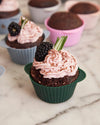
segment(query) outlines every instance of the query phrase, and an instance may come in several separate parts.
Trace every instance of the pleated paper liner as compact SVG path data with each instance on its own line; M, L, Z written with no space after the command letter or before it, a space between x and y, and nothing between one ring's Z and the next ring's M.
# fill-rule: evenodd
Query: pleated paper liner
M29 76L32 83L35 89L35 91L38 97L42 100L49 103L60 103L66 101L71 98L74 92L76 86L78 82L82 81L84 78L85 80L86 74L83 70L79 68L79 75L77 79L73 82L70 84L58 87L48 87L35 82L32 78L30 72L32 64L31 62L29 65L28 63L25 67L25 71Z
M3 39L0 43L0 46L6 48L7 48L8 51L11 59L14 63L22 65L25 65L31 62L33 62L33 61L35 54L36 50L36 46L30 48L24 49L18 49L10 47L6 44L6 40L5 39L7 38ZM49 31L45 30L44 31L44 36L45 36L44 40L48 38L49 34Z

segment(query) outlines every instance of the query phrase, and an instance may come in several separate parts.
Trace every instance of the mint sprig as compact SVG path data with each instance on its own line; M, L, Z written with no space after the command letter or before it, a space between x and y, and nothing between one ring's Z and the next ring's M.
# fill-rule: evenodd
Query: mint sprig
M21 16L21 29L23 29L23 28L28 21L29 20L25 18L24 20Z
M54 50L55 49L58 51L62 50L63 47L67 39L67 36L63 36L60 38L58 37L54 46Z

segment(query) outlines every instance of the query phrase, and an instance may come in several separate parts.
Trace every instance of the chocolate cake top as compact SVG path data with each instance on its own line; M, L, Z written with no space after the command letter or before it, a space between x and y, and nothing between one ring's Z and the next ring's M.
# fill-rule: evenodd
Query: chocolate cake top
M95 5L88 3L84 2L80 2L76 4L71 7L69 11L75 13L83 14L87 14L94 13L98 11L98 9Z
M43 8L50 7L54 6L58 4L58 1L56 0L31 0L30 2L29 0L29 5L33 7Z

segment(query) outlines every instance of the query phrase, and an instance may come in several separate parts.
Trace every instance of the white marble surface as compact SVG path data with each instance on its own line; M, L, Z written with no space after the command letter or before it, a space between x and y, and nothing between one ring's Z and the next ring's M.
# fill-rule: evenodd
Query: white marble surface
M100 125L100 73L99 75L100 69L100 21L99 19L98 25L93 29L88 31L84 31L84 32L78 45L71 47L67 48L67 50L70 50L72 54L73 54L77 57L79 64L80 67L85 70L87 76L85 80L77 84L74 95L73 96L70 100L60 104L49 104L42 101L37 97L35 93L32 85L29 78L24 71L24 66L22 66L15 64L11 61L9 56L7 50L0 47L0 65L3 65L6 69L6 71L2 77L0 77L0 125L74 125ZM26 7L24 7L26 0L23 4L20 0L20 3L22 8L23 14L27 16L28 18L28 11ZM0 40L1 39L5 36L0 36ZM100 0L96 1L100 4Z

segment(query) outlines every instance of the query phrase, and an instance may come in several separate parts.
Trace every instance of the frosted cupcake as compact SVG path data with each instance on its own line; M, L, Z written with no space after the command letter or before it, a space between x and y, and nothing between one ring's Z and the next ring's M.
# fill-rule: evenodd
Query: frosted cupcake
M67 37L65 36L66 37L61 37L61 39L58 38L55 45L54 46L50 43L46 42L40 44L37 48L34 61L33 64L30 64L25 67L25 71L28 73L35 88L35 90L39 98L47 102L53 103L57 103L62 102L69 99L73 94L75 87L77 83L85 78L85 73L80 69L79 69L76 58L71 54L67 51L61 49L63 48L65 42L66 42Z
M78 69L78 65L76 60L75 57L74 57L68 52L64 50L57 51L57 50L52 48L52 49L48 51L48 53L45 57L43 61L43 59L40 61L41 58L44 53L45 55L45 52L39 52L44 50L42 50L44 45L41 44L37 49L35 58L33 64L32 68L31 69L31 76L33 77L34 81L35 81L40 84L47 86L55 87L64 85L69 84L73 82L77 79L79 73ZM39 57L40 55L41 57ZM46 48L47 50L47 47Z
M43 29L41 28L33 22L28 20L23 17L22 17L19 23L20 24L18 24L14 22L11 23L8 28L9 32L6 42L9 46L14 48L18 49L22 48L21 49L29 48L39 45L44 39Z
M5 42L5 46L3 47L7 48L11 58L13 62L18 63L16 64L21 64L23 65L33 61L33 60L35 53L37 45L38 45L44 40L46 36L43 31L42 28L41 28L33 22L32 22L27 19L23 17L22 17L19 22L20 23L13 22L10 24L8 28L9 32L5 40L5 41L0 42L2 47L3 42L4 44Z
M21 14L19 7L19 5L17 1L15 0L0 0L0 32L1 34L5 34L8 33L8 29L7 31L8 26L11 22L12 21L18 22L19 19Z

